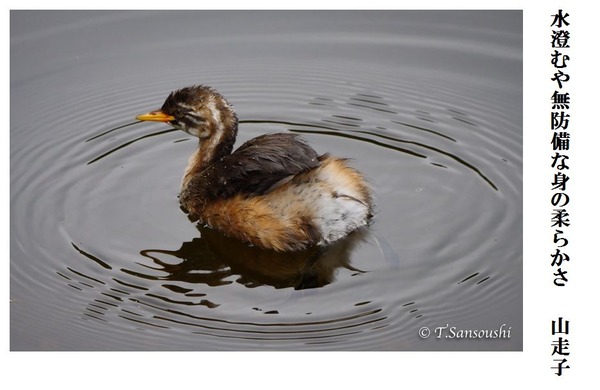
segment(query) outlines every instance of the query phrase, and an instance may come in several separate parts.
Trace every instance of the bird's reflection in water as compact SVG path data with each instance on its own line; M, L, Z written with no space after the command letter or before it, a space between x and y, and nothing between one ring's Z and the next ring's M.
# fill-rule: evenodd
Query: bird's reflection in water
M327 247L314 247L306 250L294 252L279 252L253 247L208 228L199 226L200 236L188 242L184 242L178 250L149 249L141 251L142 255L152 260L158 268L152 267L167 274L160 279L171 281L181 281L191 283L201 283L211 286L217 286L231 283L231 275L238 275L236 282L249 287L268 285L278 288L286 288L303 289L320 287L333 282L337 269L344 268L358 272L363 272L350 266L350 256L354 248L366 239L368 227L364 227L353 232L345 238ZM165 255L171 258L165 260Z

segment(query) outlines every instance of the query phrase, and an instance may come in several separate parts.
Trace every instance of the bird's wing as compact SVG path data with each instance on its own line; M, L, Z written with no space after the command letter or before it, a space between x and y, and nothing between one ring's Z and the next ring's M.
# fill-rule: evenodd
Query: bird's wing
M276 133L263 135L248 141L242 145L232 154L225 157L215 164L215 168L202 173L216 177L205 177L206 182L219 183L210 195L220 198L227 198L238 194L261 195L271 190L275 187L287 181L286 179L320 165L317 153L298 135L290 133Z

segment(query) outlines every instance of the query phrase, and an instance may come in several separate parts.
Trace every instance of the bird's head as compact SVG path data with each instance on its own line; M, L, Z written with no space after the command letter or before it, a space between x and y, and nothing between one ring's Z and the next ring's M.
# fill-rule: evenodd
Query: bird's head
M237 117L230 104L218 93L210 87L199 85L184 88L171 92L160 109L135 117L141 121L152 121L168 123L175 128L183 130L189 134L197 137L201 140L211 138L220 138L227 132L233 133L234 138L237 131Z

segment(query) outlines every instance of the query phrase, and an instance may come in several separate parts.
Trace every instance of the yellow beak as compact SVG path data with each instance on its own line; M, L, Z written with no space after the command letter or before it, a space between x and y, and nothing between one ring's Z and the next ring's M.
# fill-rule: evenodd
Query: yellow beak
M172 121L176 118L163 112L159 110L140 115L137 116L136 119L142 121L168 122Z

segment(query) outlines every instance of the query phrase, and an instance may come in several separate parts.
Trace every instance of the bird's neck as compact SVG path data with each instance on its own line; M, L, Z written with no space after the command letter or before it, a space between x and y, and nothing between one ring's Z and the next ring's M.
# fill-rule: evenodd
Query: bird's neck
M233 149L237 134L237 129L238 123L236 117L233 121L220 123L219 124L222 128L215 128L213 132L213 136L204 139L200 138L198 148L191 157L183 177L182 187L185 187L188 181L193 177L208 168L214 163L220 160L224 157L231 154Z

